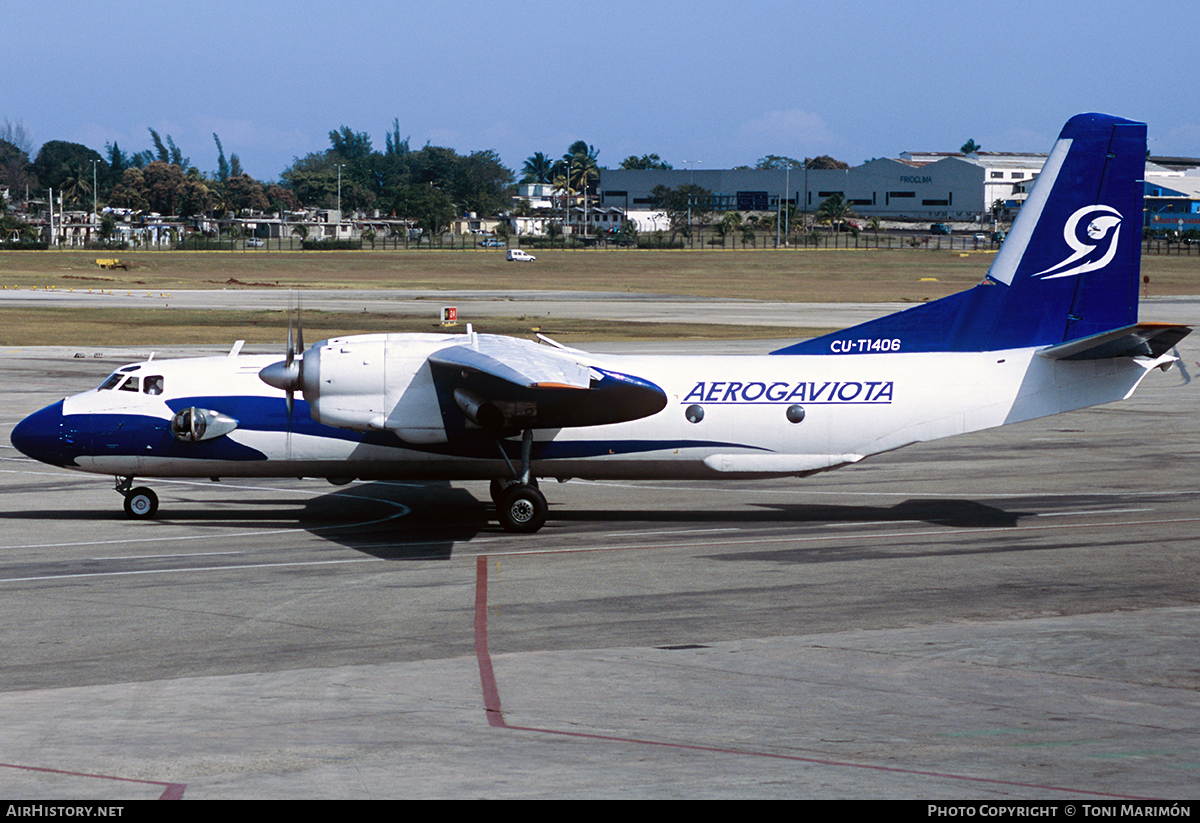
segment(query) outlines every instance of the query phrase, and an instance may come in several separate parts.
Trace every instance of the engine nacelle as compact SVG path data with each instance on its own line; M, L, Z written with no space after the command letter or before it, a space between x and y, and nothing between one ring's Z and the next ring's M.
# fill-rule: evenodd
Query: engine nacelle
M643 379L581 364L564 356L533 351L535 344L495 337L458 338L435 334L376 334L335 338L317 343L300 357L271 364L258 373L265 383L289 393L300 392L318 424L358 431L389 431L411 444L445 443L474 427L499 436L527 429L550 429L615 424L656 414L668 404L663 389Z
M316 344L305 353L302 370L302 391L314 420L320 424L359 431L390 430L407 442L420 443L446 442L447 436L427 359L431 351L445 345L446 337L439 335L396 335L378 334L329 339Z
M193 407L186 407L175 414L168 424L174 438L182 442L198 442L216 439L235 430L239 424L237 420L219 412Z

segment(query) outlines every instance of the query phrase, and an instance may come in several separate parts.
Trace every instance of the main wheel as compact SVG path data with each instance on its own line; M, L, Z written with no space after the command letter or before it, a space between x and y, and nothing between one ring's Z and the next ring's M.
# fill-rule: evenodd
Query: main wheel
M535 486L518 484L504 490L497 505L498 520L505 530L518 533L535 533L545 524L548 513L548 505L542 493Z
M157 511L159 503L157 496L151 489L144 487L139 487L133 489L125 495L124 504L124 510L127 516L134 519L145 519L153 517Z

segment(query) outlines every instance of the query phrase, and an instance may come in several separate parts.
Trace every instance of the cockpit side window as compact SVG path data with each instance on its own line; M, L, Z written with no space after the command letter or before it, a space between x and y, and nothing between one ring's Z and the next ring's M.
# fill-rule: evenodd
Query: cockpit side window
M140 379L136 376L130 376L125 383L120 386L120 390L123 391L138 392L140 388Z
M145 378L143 382L143 392L150 395L158 395L163 393L163 377L158 375L152 375Z

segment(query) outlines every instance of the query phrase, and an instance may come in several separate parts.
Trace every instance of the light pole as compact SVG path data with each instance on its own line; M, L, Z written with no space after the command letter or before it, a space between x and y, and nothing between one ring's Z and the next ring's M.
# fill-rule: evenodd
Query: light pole
M341 171L345 164L336 164L338 171L337 207L338 213L338 218L335 238L340 240L342 216L341 193Z
M93 159L90 161L93 166L93 203L92 222L97 224L98 220L97 208L98 210L97 197L97 165L96 167L97 160Z
M789 210L790 198L790 174L791 164L789 163L785 172L785 183L784 216L784 245L787 245L788 232L790 229L790 214Z
M809 231L808 215L807 210L809 196L808 183L808 173L809 165L807 157L804 163L805 174L804 177L805 182L804 187L803 212L802 223L802 233L807 235Z
M687 222L688 232L688 239L689 245L693 245L691 233L691 217L693 197L694 195L693 191L689 191L688 196ZM689 171L689 189L694 188L694 165L702 161L697 160L685 160L681 162L692 165Z

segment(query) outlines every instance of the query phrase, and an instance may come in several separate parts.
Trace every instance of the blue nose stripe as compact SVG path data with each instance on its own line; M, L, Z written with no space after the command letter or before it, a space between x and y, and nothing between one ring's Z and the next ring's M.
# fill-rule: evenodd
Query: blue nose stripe
M64 424L63 402L60 401L27 417L15 426L10 437L13 446L28 457L46 463L57 466L71 466L75 465L70 442L71 437Z

